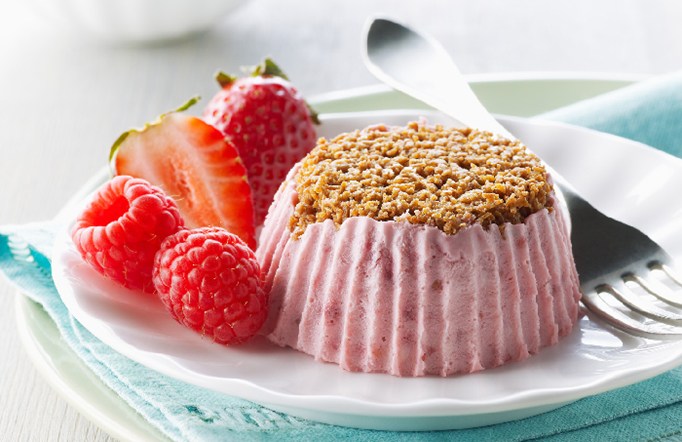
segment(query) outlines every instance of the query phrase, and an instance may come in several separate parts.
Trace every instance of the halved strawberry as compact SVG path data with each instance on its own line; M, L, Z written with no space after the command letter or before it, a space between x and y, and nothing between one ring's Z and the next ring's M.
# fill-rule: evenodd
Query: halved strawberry
M317 139L314 124L318 122L317 117L297 90L273 61L267 58L262 64L254 68L250 76L238 78L222 73L216 77L222 89L214 96L203 112L203 118L222 132L236 147L247 169L249 181L253 190L256 225L262 224L275 193L293 165L300 160L315 146Z
M256 245L253 202L245 168L234 145L219 131L199 118L179 112L195 103L197 99L193 99L177 111L162 115L157 121L146 125L142 130L134 129L122 134L112 147L110 157L115 174L142 178L161 188L175 200L187 227L219 226L238 236L254 250Z

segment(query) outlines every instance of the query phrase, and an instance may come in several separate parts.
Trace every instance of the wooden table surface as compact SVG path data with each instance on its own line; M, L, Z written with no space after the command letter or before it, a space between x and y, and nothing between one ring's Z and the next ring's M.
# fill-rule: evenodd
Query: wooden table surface
M38 2L3 1L0 6L0 225L49 220L87 179L105 165L109 146L123 129L140 125L198 93L207 99L217 90L211 79L218 67L235 72L240 66L256 64L264 54L274 56L305 96L377 83L361 64L362 28L367 16L381 14L418 26L440 39L457 61L463 73L499 73L523 71L657 74L680 69L682 62L682 3L676 0L645 1L641 0L525 0L392 2L388 0L304 1L251 0L210 32L195 38L166 44L140 46L103 43L87 35L53 25L40 16ZM39 375L25 354L17 335L14 307L15 290L2 280L0 284L0 393L0 440L43 441L111 440L109 436L70 407Z

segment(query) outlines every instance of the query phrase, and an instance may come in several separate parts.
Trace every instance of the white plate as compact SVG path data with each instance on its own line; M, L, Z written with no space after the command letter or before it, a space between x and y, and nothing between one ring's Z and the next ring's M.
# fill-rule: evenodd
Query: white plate
M99 380L57 334L55 326L39 305L23 297L17 297L16 318L25 350L50 385L80 412L114 437L124 440L167 440L132 408ZM468 77L473 88L488 108L495 112L512 115L529 116L629 85L643 77L628 75L557 73L515 73L511 74L478 75ZM319 111L323 113L396 108L413 108L420 105L416 101L384 86L378 85L364 88L328 93L311 100ZM85 185L72 199L81 199L95 183L104 179L106 173L93 177L93 182Z
M653 341L617 333L585 317L571 335L558 344L525 361L470 375L447 378L400 378L379 374L347 373L335 365L315 362L311 357L292 350L279 348L260 338L243 347L228 348L214 344L176 323L166 312L160 302L123 289L98 275L83 262L74 250L65 226L57 241L53 261L53 276L63 300L74 316L97 337L121 353L160 372L194 384L261 403L274 409L324 422L375 429L416 430L472 427L521 418L549 410L580 398L646 379L682 363L682 341ZM682 240L677 233L682 230L682 202L668 201L661 189L682 188L682 161L634 142L569 126L510 118L505 124L568 179L591 201L606 212L641 228L666 247L675 258L682 256ZM321 135L330 135L375 123L402 124L423 114L410 111L382 111L371 113L326 115ZM76 204L66 209L65 218L74 220L80 205ZM440 119L433 113L430 122Z

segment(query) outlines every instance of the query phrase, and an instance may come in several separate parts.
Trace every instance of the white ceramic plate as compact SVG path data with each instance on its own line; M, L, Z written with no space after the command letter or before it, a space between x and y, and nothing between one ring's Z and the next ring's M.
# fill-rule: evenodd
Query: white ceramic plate
M459 428L483 425L525 417L552 409L577 399L646 379L682 363L682 341L653 341L618 333L586 317L582 319L572 334L557 345L525 361L470 375L445 378L400 378L379 374L347 373L334 364L322 364L301 353L277 347L260 338L242 347L228 348L212 343L176 323L157 300L138 296L105 279L88 267L74 250L65 226L57 242L53 259L53 276L63 300L74 316L97 337L121 353L160 372L197 385L251 400L285 412L329 423L377 429L408 430ZM666 247L675 258L682 257L682 241L677 233L682 231L682 202L668 201L661 189L682 188L682 161L636 143L595 132L563 125L520 119L505 119L508 127L576 186L578 190L602 210L642 229ZM326 115L320 135L326 136L376 123L403 124L424 114L416 111L380 111L376 112ZM75 219L81 204L73 204L64 214L65 219ZM428 114L431 122L445 121L436 114Z
M146 422L118 396L100 382L57 335L55 326L39 305L23 297L17 297L16 318L24 348L44 377L56 391L88 418L113 436L126 440L166 440ZM478 95L489 109L498 113L523 116L529 116L623 87L642 79L642 76L604 74L546 73L516 73L512 74L479 75L469 77L470 82ZM312 100L320 112L335 112L398 108L414 108L418 103L384 86L376 86L329 93ZM86 184L81 192L73 196L75 200L81 199L86 189L91 188L91 184ZM97 176L94 182L101 181Z

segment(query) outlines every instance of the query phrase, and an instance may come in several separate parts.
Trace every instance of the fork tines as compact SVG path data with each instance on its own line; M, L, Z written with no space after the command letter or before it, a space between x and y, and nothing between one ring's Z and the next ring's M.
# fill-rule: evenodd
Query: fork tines
M620 282L616 284L599 284L593 290L585 291L582 298L583 303L589 310L609 323L627 332L645 337L662 338L682 338L682 278L668 265L655 261L650 263L647 267L649 274L643 275L628 272L621 275Z

